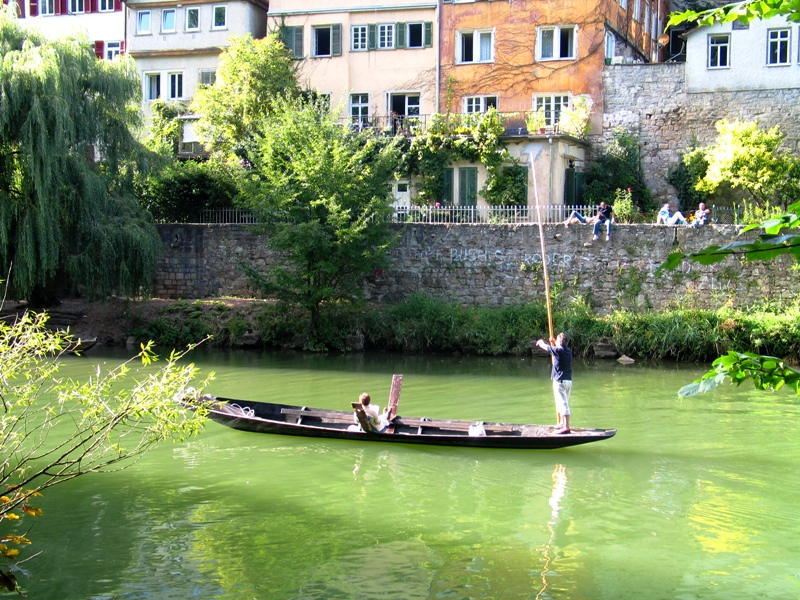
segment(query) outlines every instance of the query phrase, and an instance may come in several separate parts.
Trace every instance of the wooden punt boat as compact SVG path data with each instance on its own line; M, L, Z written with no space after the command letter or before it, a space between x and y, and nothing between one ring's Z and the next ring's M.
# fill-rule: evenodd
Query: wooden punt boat
M554 449L607 439L615 435L617 429L596 429L574 428L567 434L558 434L552 426L436 419L395 416L386 430L382 433L347 430L354 423L353 412L303 407L290 405L205 396L200 400L210 419L232 428L252 432L368 441L490 448Z

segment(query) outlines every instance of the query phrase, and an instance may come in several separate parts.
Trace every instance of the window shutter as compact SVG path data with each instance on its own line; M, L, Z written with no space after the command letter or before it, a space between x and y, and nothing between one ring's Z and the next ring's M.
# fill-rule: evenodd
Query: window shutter
M29 6L30 16L38 16L38 0L30 0Z
M406 38L407 29L405 23L395 23L396 41L396 48L405 48L407 43Z
M293 28L289 27L282 26L280 29L280 40L287 48L294 55L293 36Z
M104 55L104 41L99 40L94 42L94 50L95 54L98 59L103 59Z
M376 24L368 24L368 49L372 50L376 49L377 29Z
M303 38L304 30L302 26L299 26L294 28L293 43L292 50L294 57L299 58L303 58L304 54Z
M459 169L459 205L466 206L475 206L477 201L477 168L473 167L463 167Z
M443 170L442 193L441 202L445 205L453 205L453 180L454 172L453 168L447 168Z
M114 10L117 11L121 11L122 9L122 0L114 0Z
M85 12L89 13L96 12L97 8L97 5L96 0L85 0Z
M432 26L432 22L424 22L424 47L432 47L432 33L433 35Z
M125 40L121 40L123 41L120 41L120 53L121 55L125 54L125 47L126 43Z
M333 24L331 27L331 56L342 56L342 28L341 24Z
M58 15L63 14L62 7L62 0L54 0L54 11L56 15Z

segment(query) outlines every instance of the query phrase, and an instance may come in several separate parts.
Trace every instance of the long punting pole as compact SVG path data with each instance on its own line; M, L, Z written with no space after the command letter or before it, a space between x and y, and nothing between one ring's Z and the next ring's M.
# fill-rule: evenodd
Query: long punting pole
M533 153L528 153L533 180L533 185L540 241L540 246L542 259L546 306L548 321L549 340L554 339L554 329L551 300L548 268L546 250L541 214L539 197ZM552 153L552 144L550 150Z

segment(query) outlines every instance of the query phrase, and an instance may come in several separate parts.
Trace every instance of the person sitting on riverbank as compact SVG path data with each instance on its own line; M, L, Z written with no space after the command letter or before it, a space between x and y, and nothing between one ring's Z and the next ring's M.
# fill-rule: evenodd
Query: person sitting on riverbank
M657 216L656 225L686 225L688 224L683 214L678 210L671 214L671 207L669 203L665 203L659 211Z
M597 218L596 216L590 217L584 217L581 213L574 209L569 216L563 223L565 227L567 227L572 224L580 223L584 224L588 223L591 224L595 222Z
M614 218L613 207L604 201L601 201L597 213L593 229L593 241L599 240L600 228L604 223L606 227L606 242L611 240L612 227Z
M354 411L354 425L348 426L348 431L356 431L381 432L387 427L388 423L383 415L381 415L379 406L371 403L371 396L367 393L362 393L359 397L358 402L352 404Z
M704 226L709 223L710 219L711 210L706 207L706 204L701 202L698 206L698 209L694 212L691 224L692 227L700 227Z

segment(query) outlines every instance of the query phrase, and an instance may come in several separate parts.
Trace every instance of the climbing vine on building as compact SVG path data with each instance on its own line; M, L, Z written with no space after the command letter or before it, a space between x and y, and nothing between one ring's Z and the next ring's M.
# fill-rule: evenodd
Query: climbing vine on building
M501 117L493 108L482 114L434 114L426 130L415 131L415 136L408 144L401 171L405 175L414 177L417 184L418 202L425 204L448 201L445 194L447 185L445 177L446 169L455 162L464 161L482 164L487 170L486 186L480 192L489 204L515 204L517 195L513 190L520 190L520 170L515 159L510 154L501 140L505 130Z

